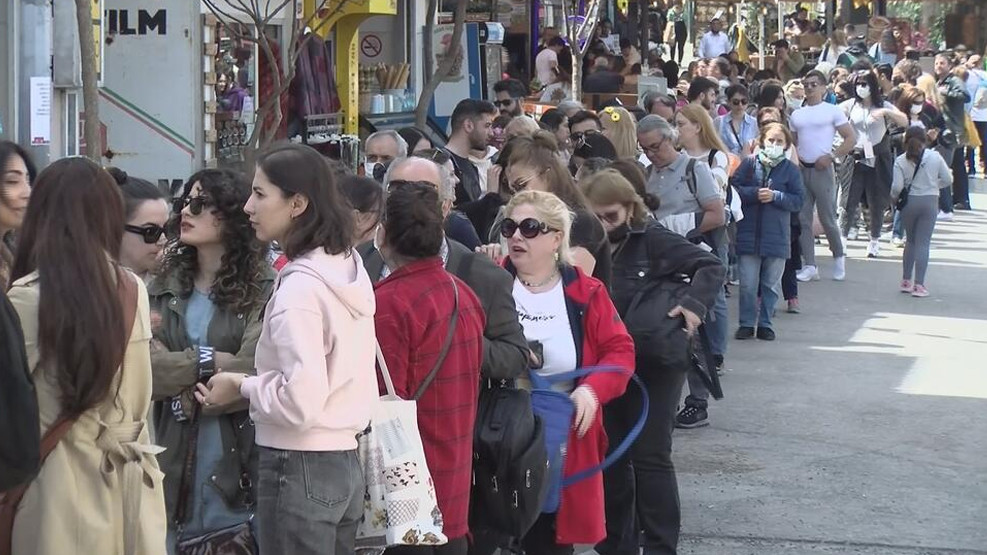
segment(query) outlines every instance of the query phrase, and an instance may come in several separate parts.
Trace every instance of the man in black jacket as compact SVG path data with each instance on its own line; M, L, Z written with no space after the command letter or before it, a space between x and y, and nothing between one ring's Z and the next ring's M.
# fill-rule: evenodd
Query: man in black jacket
M972 99L965 85L952 71L954 65L947 54L939 54L935 57L934 68L940 94L943 98L944 104L942 112L946 122L947 136L941 137L939 151L948 165L953 167L954 175L953 187L941 189L939 205L941 211L949 216L940 213L940 217L951 221L954 200L964 208L969 209L968 179L963 170L957 173L956 156L962 161L962 146L966 142L965 123L966 112L965 105Z
M484 330L484 352L481 374L483 378L499 380L516 378L527 368L529 351L518 319L513 294L513 280L507 271L497 266L486 256L469 250L461 244L447 237L440 252L448 271L461 279L472 288L481 302L486 315L486 326ZM426 159L414 158L396 161L391 167L385 181L385 188L392 182L400 180L428 182L441 189L441 174L438 166ZM371 280L375 283L390 273L378 251L370 242L357 247Z

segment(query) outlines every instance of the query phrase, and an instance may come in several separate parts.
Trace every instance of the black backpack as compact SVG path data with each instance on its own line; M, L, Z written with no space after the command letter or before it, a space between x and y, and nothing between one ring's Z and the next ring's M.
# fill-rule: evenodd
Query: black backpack
M0 437L4 438L0 445L0 492L6 491L31 480L40 469L40 431L38 402L33 382L29 371L23 334L18 316L4 293L0 289L0 385Z
M548 457L542 423L533 411L529 393L503 381L497 384L487 382L481 389L474 438L473 480L470 503L470 529L485 530L516 538L523 537L540 515L547 490Z

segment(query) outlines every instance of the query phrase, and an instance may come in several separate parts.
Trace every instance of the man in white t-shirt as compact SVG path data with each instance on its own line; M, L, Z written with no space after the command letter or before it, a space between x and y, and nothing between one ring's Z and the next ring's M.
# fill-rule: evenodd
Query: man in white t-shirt
M730 40L727 34L722 31L722 22L717 18L710 20L710 30L704 34L701 40L699 50L699 58L707 58L711 59L728 53L731 49Z
M836 216L836 188L833 164L834 159L844 159L856 144L856 135L843 110L836 106L823 101L827 80L821 72L812 70L802 80L805 91L805 103L803 107L793 112L790 118L790 126L795 138L806 195L800 215L801 231L800 239L804 267L796 274L799 281L819 280L819 275L815 259L813 230L813 210L815 206L835 261L833 279L841 281L845 278L845 250ZM833 145L837 132L843 138L842 144L834 150Z
M558 56L566 45L564 40L560 37L556 36L549 41L548 46L541 51L536 57L535 64L536 75L538 80L542 86L547 86L557 81Z

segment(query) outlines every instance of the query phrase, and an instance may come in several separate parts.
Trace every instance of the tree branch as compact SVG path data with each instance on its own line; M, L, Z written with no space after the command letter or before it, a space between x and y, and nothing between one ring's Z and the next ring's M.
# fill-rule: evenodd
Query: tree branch
M423 70L424 75L431 76L434 72L434 49L432 43L432 38L434 31L438 0L428 0L427 10L423 38L424 47Z

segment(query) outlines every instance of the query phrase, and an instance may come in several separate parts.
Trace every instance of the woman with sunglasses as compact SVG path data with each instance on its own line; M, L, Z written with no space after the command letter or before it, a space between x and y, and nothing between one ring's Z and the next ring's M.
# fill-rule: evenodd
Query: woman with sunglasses
M126 221L120 253L120 263L146 281L160 264L160 256L166 240L165 229L169 216L169 207L164 193L148 181L130 176L121 169L111 167L106 169L119 186L124 200Z
M597 218L589 211L584 197L576 185L574 179L561 162L554 137L548 132L540 130L530 137L518 137L512 151L506 172L510 189L514 195L527 190L550 192L562 200L575 215L572 223L571 250L573 262L584 271L608 285L611 277L611 263L610 250L603 227Z
M249 195L249 183L240 175L229 170L207 169L190 176L175 207L170 226L179 228L179 233L167 247L161 270L148 287L155 321L152 360L155 399L160 401L155 413L156 441L167 449L157 457L165 474L165 494L169 515L168 552L176 552L176 544L252 520L258 457L254 448L253 427L244 403L226 403L200 407L193 398L196 384L219 372L254 372L254 354L261 328L261 315L273 284L274 272L266 260L267 249L255 236L242 209Z
M357 528L363 514L364 477L357 456L357 436L367 427L379 396L375 369L373 286L358 252L350 246L353 218L323 157L308 145L280 144L260 155L255 170L252 194L243 208L258 238L265 243L277 241L290 261L281 271L274 291L265 309L263 327L256 348L256 376L238 372L216 373L207 384L199 383L196 398L206 408L248 399L259 451L256 528L260 553L304 555L353 555Z
M506 218L499 224L503 243L508 253L507 269L514 277L514 296L519 319L532 351L530 371L544 377L582 367L602 366L623 369L628 373L596 373L576 381L555 384L559 391L569 395L575 407L575 418L569 433L563 476L599 464L606 449L607 437L602 425L601 407L623 394L634 364L634 343L619 318L604 284L588 276L574 263L569 244L572 221L570 207L557 196L543 191L530 190L517 193L506 206ZM553 513L543 513L521 542L526 552L542 555L571 554L575 543L596 543L606 536L603 505L603 480L599 473L562 489L559 509Z
M890 205L890 196L893 159L889 129L892 124L901 127L908 127L908 118L885 99L874 70L860 70L853 75L855 97L840 104L856 133L858 143L851 153L855 162L846 204L845 215L851 215L855 213L862 197L866 196L870 219L870 240L867 253L867 258L877 258L880 250L879 243L885 212ZM848 235L851 219L847 217L841 222L844 237Z
M616 170L608 168L589 177L580 185L593 210L603 223L612 247L614 277L612 289L614 303L622 319L626 319L633 298L643 288L659 281L681 281L682 276L689 277L688 295L668 314L651 314L652 318L680 318L687 333L693 333L712 307L724 279L725 269L716 257L659 224L651 216L651 211L629 181ZM639 544L636 526L644 531L644 545L655 552L674 553L677 545L680 521L676 479L671 453L676 411L688 367L670 368L643 353L649 352L637 343L635 372L645 383L650 399L650 408L643 434L631 449L630 455L604 472L608 538L595 548L602 554L637 552ZM629 392L603 409L607 434L615 440L627 436L641 412L640 394Z
M758 135L758 129L756 118L748 113L749 97L748 89L742 85L732 85L725 90L730 112L717 118L715 126L727 149L733 154L740 157L750 155L753 143Z

